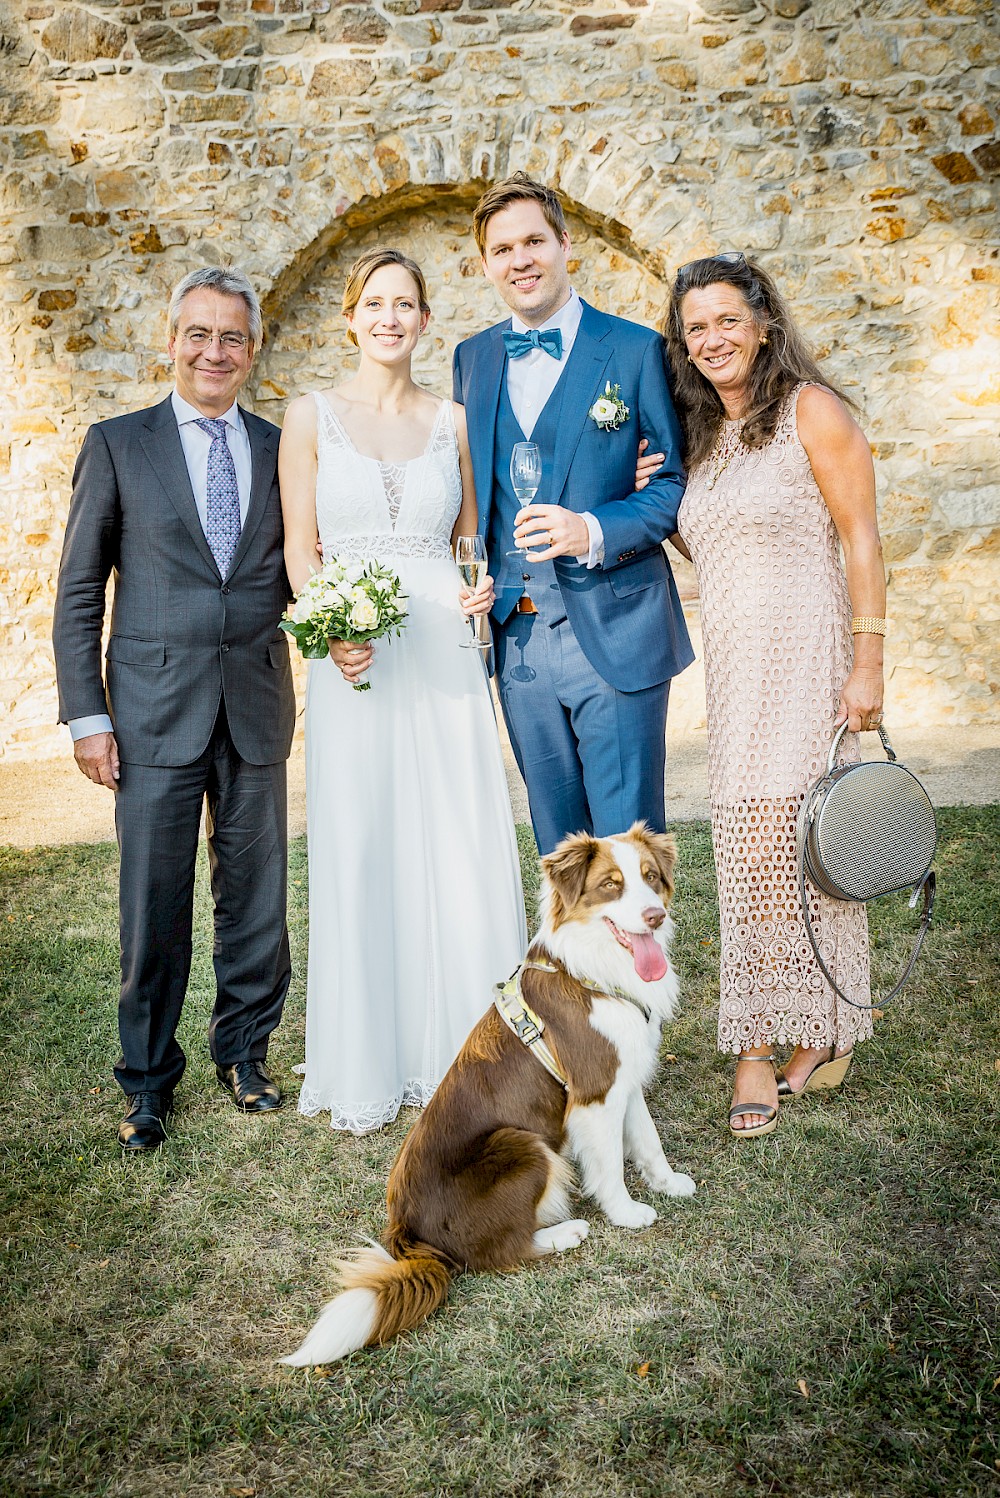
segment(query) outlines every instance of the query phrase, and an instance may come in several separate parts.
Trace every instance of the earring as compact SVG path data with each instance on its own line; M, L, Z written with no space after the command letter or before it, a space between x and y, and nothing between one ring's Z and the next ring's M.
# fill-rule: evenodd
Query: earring
M694 362L692 357L689 353L686 357L687 357L687 362L688 362L693 364Z
M759 341L761 346L767 345L769 340L766 334L761 337Z

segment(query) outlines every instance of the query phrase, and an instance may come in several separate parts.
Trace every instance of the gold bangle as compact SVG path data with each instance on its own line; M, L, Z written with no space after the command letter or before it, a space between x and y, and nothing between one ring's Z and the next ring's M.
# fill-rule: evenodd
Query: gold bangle
M852 635L863 633L885 636L886 632L886 621L884 617L864 616L853 616L851 622L851 631Z

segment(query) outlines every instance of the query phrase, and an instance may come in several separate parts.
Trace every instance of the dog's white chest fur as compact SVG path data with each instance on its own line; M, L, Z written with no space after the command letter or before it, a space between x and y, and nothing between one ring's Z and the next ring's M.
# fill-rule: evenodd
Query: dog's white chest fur
M669 1167L642 1092L656 1071L662 1023L673 1018L678 998L678 981L667 956L674 927L666 910L670 894L669 874L652 852L659 846L647 833L634 830L620 838L577 841L591 856L583 878L561 884L556 854L544 863L547 879L539 940L566 971L589 987L601 988L608 997L591 997L590 1025L614 1046L619 1065L614 1081L602 1101L570 1107L566 1124L569 1149L580 1169L584 1189L596 1198L614 1224L635 1227L649 1225L658 1215L651 1206L632 1200L624 1184L623 1157L632 1158L652 1189L672 1195L693 1195L695 1182Z

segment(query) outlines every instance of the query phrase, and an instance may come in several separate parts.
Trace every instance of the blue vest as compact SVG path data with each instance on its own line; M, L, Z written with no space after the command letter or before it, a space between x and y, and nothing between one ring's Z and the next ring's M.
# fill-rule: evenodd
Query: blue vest
M513 492L509 469L513 444L527 440L515 416L508 396L505 366L501 382L495 434L492 505L487 547L497 595L493 613L498 623L504 623L512 612L521 593L527 590L545 624L554 625L567 617L553 563L525 563L504 554L513 548L514 518L523 505ZM539 416L530 439L539 445L542 459L542 479L536 498L537 503L552 503L551 475L565 380L565 369ZM521 579L525 572L530 580L526 583Z

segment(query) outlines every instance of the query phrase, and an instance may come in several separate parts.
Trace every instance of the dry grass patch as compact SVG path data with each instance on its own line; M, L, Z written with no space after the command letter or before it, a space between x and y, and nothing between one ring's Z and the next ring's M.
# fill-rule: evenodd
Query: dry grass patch
M661 1220L641 1234L612 1228L594 1211L591 1237L579 1251L512 1276L458 1280L446 1307L416 1334L330 1369L298 1374L276 1366L330 1294L335 1251L382 1227L385 1177L410 1121L357 1141L292 1111L260 1119L237 1116L216 1084L205 1044L212 980L204 869L200 872L197 953L181 1038L190 1058L168 1147L152 1158L121 1160L114 1138L121 1105L112 1077L117 969L114 848L0 850L5 1126L0 1142L5 1231L0 1490L14 1498L218 1498L252 1491L258 1498L609 1497L776 1494L871 1498L998 1493L996 1149L998 1114L997 810L943 813L939 923L913 985L858 1056L842 1094L793 1101L770 1138L739 1146L725 1131L732 1065L713 1051L718 937L708 828L682 826L676 955L685 1003L650 1103L672 1162L700 1182L693 1201L663 1202ZM294 1094L303 1038L304 996L298 975L271 1055L283 1086ZM873 921L877 965L888 975L906 948L907 915L881 908ZM304 974L305 847L292 848L292 926L297 975ZM530 835L522 828L522 854L534 899Z

